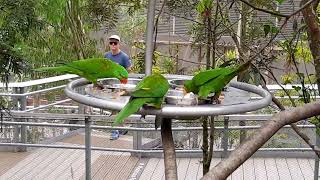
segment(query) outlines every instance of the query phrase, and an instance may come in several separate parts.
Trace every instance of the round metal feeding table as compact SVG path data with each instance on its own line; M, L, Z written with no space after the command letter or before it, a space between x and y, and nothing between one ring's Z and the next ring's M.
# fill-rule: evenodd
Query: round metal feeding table
M252 101L248 101L245 103L232 104L224 105L209 104L190 106L185 106L164 104L161 110L150 108L141 108L138 113L142 114L155 115L160 115L164 117L185 117L220 115L234 114L238 113L242 113L255 110L260 109L269 105L271 101L271 95L265 90L256 86L245 83L237 82L230 82L229 86L234 88L254 93L262 97L261 99L256 100ZM76 88L89 84L87 80L83 79L79 79L69 83L65 90L66 95L72 99L82 104L90 106L99 108L119 111L125 106L126 102L124 101L117 101L112 99L108 100L86 95L80 94L75 91L75 87ZM191 76L186 76L187 78Z
M244 91L256 94L262 97L256 100L249 100L242 102L237 101L236 98L231 97L231 103L213 104L190 105L182 106L184 105L168 104L164 103L161 109L156 109L147 107L141 108L138 113L145 115L154 115L165 119L195 119L202 116L223 115L243 113L260 109L269 105L271 101L271 95L265 90L256 86L244 83L238 82L229 82L229 89L235 89ZM79 79L73 81L68 84L65 90L66 95L72 99L82 104L94 107L110 110L120 111L125 105L128 101L129 97L127 95L127 99L109 98L104 98L96 94L92 94L88 95L82 94L76 92L76 88L78 88L89 84L88 80L83 79ZM87 136L85 137L86 155L86 167L90 167L91 163L91 157L90 128L90 124L88 119L86 117L85 121ZM187 79L191 79L191 76L183 76L169 75L165 77ZM90 179L91 173L90 168L86 168L86 178ZM169 122L170 135L172 140L171 125L171 120L167 122ZM165 127L161 128L161 135L163 130L164 132ZM135 81L136 79L131 78L131 81ZM165 145L163 141L164 148L165 150ZM166 151L165 153L165 158L166 160ZM103 91L99 92L103 94ZM225 95L226 98L229 95ZM167 124L161 124L165 126ZM130 77L129 80L130 83ZM175 160L175 154L174 157Z

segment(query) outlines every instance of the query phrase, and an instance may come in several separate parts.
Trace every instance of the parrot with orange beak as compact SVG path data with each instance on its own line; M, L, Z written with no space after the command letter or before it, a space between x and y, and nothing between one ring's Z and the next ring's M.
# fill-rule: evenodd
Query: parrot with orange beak
M92 58L88 59L85 59L73 61L69 63L66 63L63 65L55 67L44 67L36 69L34 70L36 71L40 71L40 72L44 71L57 72L63 73L76 74L86 79L94 84L94 86L103 89L102 85L98 84L97 80L103 78L117 78L122 84L126 84L128 81L128 73L126 69L125 68L109 59L103 58Z
M185 81L184 86L184 94L190 93L191 92L198 95L200 99L206 99L210 93L215 93L214 98L216 99L220 96L221 92L226 85L236 76L240 73L244 72L245 71L250 67L251 63L251 61L249 61L241 65L229 67L217 68L200 72L196 75L190 80Z

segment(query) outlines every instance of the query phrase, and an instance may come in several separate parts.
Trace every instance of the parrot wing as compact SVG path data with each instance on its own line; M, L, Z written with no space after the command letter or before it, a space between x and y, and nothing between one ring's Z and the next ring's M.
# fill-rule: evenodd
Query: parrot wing
M226 68L217 68L215 69L214 69L203 71L194 76L194 78L192 80L196 86L200 86L204 84L212 79L216 78L225 72Z
M155 75L148 76L138 83L136 87L134 92L131 93L131 96L136 97L151 97L156 98L156 97L160 98L164 96L167 92L169 88L169 84L167 80L163 76L159 74L155 74Z
M122 124L124 122L125 118L129 117L132 114L136 112L146 103L150 101L152 101L153 98L131 98L127 104L125 106L117 115L113 124L114 125Z
M217 77L204 84L201 86L200 86L198 95L202 98L206 98L211 92L217 93L222 91L222 90L237 74L237 68L228 68Z
M126 105L119 113L116 117L114 124L118 124L123 123L124 119L136 112L145 104L150 104L156 108L160 108L163 101L163 97L167 92L169 88L169 84L167 80L161 75L159 74L154 74L156 75L151 75L146 77L141 81L138 83L134 91L134 92L131 93L131 97L129 101Z

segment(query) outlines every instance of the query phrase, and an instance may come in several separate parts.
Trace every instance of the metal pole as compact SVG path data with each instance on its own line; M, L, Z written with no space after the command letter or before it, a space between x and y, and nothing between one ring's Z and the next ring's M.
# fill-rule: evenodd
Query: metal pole
M20 133L20 126L16 125L15 127L14 125L14 131L13 142L18 143L20 142L20 137L19 139ZM17 97L13 97L14 110L19 110L19 102L18 104L19 98ZM14 88L13 89L15 94L16 94L20 93L18 92L18 88L16 87ZM14 149L14 153L15 152L19 151L19 147L15 147ZM15 118L14 121L16 121ZM20 121L19 119L18 121Z
M155 10L156 0L149 0L148 4L147 21L147 26L146 43L145 62L145 72L146 76L151 75L152 73L152 65L153 51L153 47L154 21Z
M138 131L135 131L133 134L133 149L138 150L140 150L142 146L142 132ZM136 126L137 128L141 128L142 127L141 125L141 121L139 120L138 119ZM133 153L133 156L136 156L140 158L141 157L141 153Z
M85 118L85 159L86 175L86 180L91 180L91 130L89 118L87 115Z
M21 143L26 143L27 141L27 131L26 126L22 125L21 128ZM26 110L27 103L26 100L26 96L22 96L24 97L19 97L20 109L18 110L22 111ZM27 150L27 148L25 147L19 147L20 151L22 152L26 152ZM24 87L20 87L20 92L18 93L23 94L25 93L25 89ZM26 119L21 119L22 122L26 122Z
M319 176L319 158L316 154L315 157L316 155L315 161L314 176L314 180L318 180ZM319 135L316 134L316 147L318 147L320 143L320 140Z

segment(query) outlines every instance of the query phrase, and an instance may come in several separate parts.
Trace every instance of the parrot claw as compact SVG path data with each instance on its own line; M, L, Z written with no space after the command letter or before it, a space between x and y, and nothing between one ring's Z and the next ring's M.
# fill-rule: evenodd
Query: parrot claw
M146 115L141 115L140 120L143 119L145 119Z

